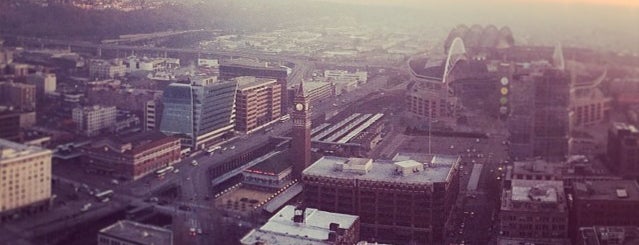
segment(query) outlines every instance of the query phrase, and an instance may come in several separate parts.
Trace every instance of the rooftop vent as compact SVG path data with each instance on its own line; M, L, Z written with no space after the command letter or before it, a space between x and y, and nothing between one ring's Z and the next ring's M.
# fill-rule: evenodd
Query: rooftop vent
M618 198L628 198L629 196L627 190L624 188L620 188L616 189L616 194Z

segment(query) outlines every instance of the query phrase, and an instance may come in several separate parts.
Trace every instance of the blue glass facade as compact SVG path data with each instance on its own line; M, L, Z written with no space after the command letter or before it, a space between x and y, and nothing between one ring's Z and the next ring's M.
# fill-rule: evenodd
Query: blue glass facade
M234 80L227 82L220 82L204 86L180 83L174 83L169 85L164 91L164 110L160 130L166 134L182 136L184 145L196 148L201 147L208 142L214 141L218 139L234 127L235 112L234 107L237 84Z

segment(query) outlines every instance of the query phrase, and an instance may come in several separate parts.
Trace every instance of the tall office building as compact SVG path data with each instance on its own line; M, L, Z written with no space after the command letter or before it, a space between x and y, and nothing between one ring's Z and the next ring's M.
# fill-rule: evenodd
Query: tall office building
M145 131L149 131L156 130L159 126L160 121L161 123L162 103L158 100L153 99L155 100L150 100L145 103L144 110L144 119L143 123L144 123L143 127Z
M639 131L635 126L622 123L614 123L608 133L608 141L607 148L608 161L606 162L609 168L618 175L628 177L639 177Z
M0 105L5 105L20 109L26 111L31 111L35 110L36 102L36 86L22 83L6 82L0 82Z
M37 98L40 100L46 95L50 95L54 93L56 89L56 84L57 82L56 75L52 73L38 73L27 76L27 82L33 85L35 85Z
M80 107L74 108L72 112L72 116L73 120L76 125L76 131L86 136L95 136L101 133L102 130L110 128L114 126L116 122L117 110L115 106L105 106L93 105L95 106Z
M235 127L235 97L237 89L237 82L232 81L205 83L196 84L189 82L179 82L170 84L164 91L163 98L163 106L162 120L160 124L160 130L166 134L179 136L182 140L182 145L197 149L202 148L219 141Z
M534 125L534 129L533 156L538 156L550 159L560 159L566 156L569 148L570 116L569 110L570 96L570 79L569 74L561 70L555 69L548 69L543 72L543 75L535 77L535 99L534 101L535 109L533 121Z
M223 62L219 65L220 79L227 80L235 77L246 76L252 76L258 78L276 79L280 85L280 91L285 91L287 87L288 73L287 67L271 66L265 63L242 60L231 60ZM280 110L283 114L287 114L287 93L282 92L280 100L281 101Z
M305 205L325 211L356 215L361 218L361 239L396 244L439 244L444 241L445 227L448 222L459 191L459 176L458 172L460 157L452 156L400 153L395 156L392 161L375 161L365 158L350 158L326 156L320 159L304 170L302 179L304 186L303 194Z
M571 85L569 73L543 64L541 66L532 68L515 75L512 85L511 99L512 111L508 122L509 132L515 132L511 136L511 154L517 158L540 157L551 160L563 159L569 152L570 112L570 91Z
M29 214L39 212L47 209L49 205L49 201L51 197L51 163L52 151L36 147L24 145L1 139L0 140L0 221L7 221L17 214Z
M309 99L304 90L304 83L302 82L299 86L294 99L294 111L290 114L293 122L293 133L291 146L292 150L291 151L293 163L293 173L296 178L301 177L302 171L308 167L311 162L311 114L309 106Z
M277 120L281 115L281 85L274 79L263 79L252 77L239 77L235 79L238 83L238 89L236 99L236 130L244 132L249 132L261 126Z

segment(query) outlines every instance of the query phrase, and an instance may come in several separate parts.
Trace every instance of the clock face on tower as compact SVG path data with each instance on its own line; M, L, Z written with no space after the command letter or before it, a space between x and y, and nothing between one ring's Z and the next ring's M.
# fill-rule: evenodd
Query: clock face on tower
M302 103L298 103L295 105L295 109L298 111L302 111L304 109L304 105Z

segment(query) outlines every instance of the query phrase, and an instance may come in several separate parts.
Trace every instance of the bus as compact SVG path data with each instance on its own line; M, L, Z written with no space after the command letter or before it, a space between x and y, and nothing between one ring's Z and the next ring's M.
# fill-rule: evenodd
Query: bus
M218 145L218 146L211 147L207 149L206 150L206 151L209 156L213 155L216 150L221 149L221 146Z
M161 178L162 177L166 174L174 170L174 167L172 166L168 166L160 169L155 172L157 176Z
M113 190L108 190L95 194L95 197L98 201L105 202L109 201L111 197L112 197L114 193Z

